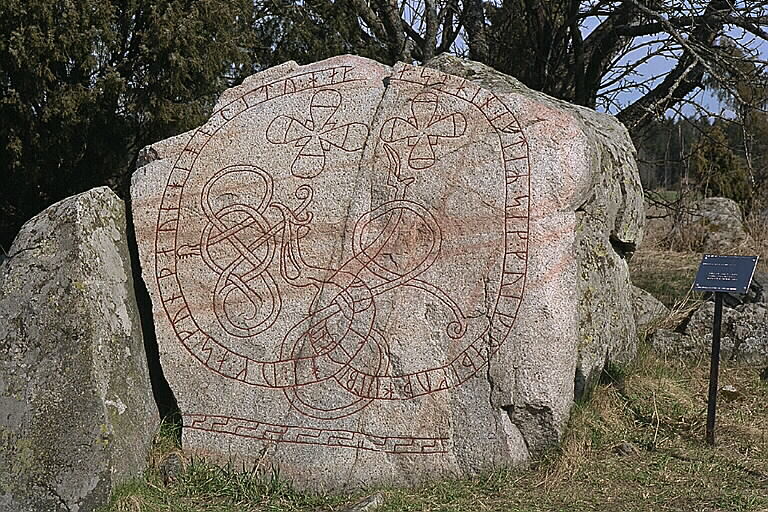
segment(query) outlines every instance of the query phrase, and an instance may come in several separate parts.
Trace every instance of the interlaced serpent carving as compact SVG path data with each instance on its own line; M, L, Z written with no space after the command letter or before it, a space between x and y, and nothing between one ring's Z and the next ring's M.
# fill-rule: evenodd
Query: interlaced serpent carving
M198 243L178 245L179 215L185 184L206 144L228 121L265 102L305 91L309 92L309 122L286 114L275 117L265 131L269 142L300 148L291 165L291 174L306 181L323 173L330 148L351 152L362 150L370 129L361 123L341 123L335 118L343 99L342 90L331 89L353 81L351 68L341 67L298 75L256 88L222 108L192 138L172 170L159 213L156 246L156 275L163 306L179 340L203 365L216 374L249 385L282 392L292 408L308 418L330 422L351 416L378 400L410 400L459 385L477 373L505 339L513 323L522 295L527 257L528 164L526 143L513 115L493 95L455 77L438 79L423 70L406 66L393 79L427 88L408 101L410 116L388 118L376 133L387 160L389 198L356 219L348 252L340 265L330 269L308 259L302 247L311 232L315 191L310 181L298 184L289 198L276 198L273 173L253 165L238 164L224 167L204 182L198 200L205 218ZM443 239L439 221L429 209L407 194L415 179L409 171L429 168L439 159L438 146L460 141L467 133L467 120L461 112L441 113L439 106L443 98L465 102L478 110L498 135L500 155L505 174L504 257L502 280L489 325L481 335L467 339L467 320L456 299L422 276L439 258ZM450 319L443 328L447 337L465 345L449 359L412 373L396 373L391 365L389 342L377 319L379 298L397 289L417 289L441 304ZM199 258L217 279L211 298L215 316L223 331L234 339L246 340L268 332L279 341L279 356L259 359L237 352L224 339L201 328L190 309L177 270L189 258ZM281 426L247 419L191 414L198 419L188 427L258 439L325 444L303 431L301 442L286 434L276 437L259 427L243 435L244 424L270 425L269 432ZM283 334L271 331L282 311L285 289L305 289L313 298L308 311ZM254 204L214 202L221 184L234 175L247 176L263 192ZM419 257L398 266L388 258L404 229L414 229L422 234ZM359 432L358 448L398 452L381 444L387 437ZM412 438L410 442L441 452L445 438ZM219 425L242 425L233 430Z

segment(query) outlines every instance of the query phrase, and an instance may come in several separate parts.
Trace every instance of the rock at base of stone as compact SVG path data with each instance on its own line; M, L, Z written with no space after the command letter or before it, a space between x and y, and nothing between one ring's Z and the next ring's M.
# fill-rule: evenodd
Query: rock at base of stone
M768 366L768 304L761 303L739 305L734 308L724 307L721 328L721 360L735 365L762 367ZM685 327L684 333L662 330L656 331L652 336L651 341L654 348L662 353L687 357L708 357L711 350L714 309L714 302L704 302L691 316Z
M734 308L723 308L723 314L721 330L721 356L722 360L750 366L768 366L768 304L764 303L738 305ZM708 346L711 342L714 314L714 302L704 302L692 316L686 328L686 334L701 341L700 345Z
M643 220L642 193L628 133L615 119L542 96L483 65L441 55L423 67L400 64L388 67L360 57L342 56L304 66L288 63L248 78L242 85L224 92L209 120L200 128L148 147L132 180L132 206L144 280L151 295L162 364L184 418L184 450L222 460L261 461L301 487L338 490L369 485L412 484L439 477L472 475L486 469L523 463L558 442L573 404L576 369L593 382L607 359L618 363L634 354L636 339L626 260L640 239Z
M126 221L123 203L104 186L54 204L25 224L11 248L10 257L0 265L0 512L91 511L106 502L116 484L141 473L146 466L148 451L159 421L151 391L142 334L136 306L126 236Z
M632 293L632 304L636 326L639 332L645 332L655 327L670 314L670 310L650 293L638 287L633 285L631 289Z
M385 496L381 493L377 493L363 499L352 505L341 510L341 512L373 512L385 504Z
M719 396L723 399L729 401L733 401L741 399L743 396L742 392L735 386L731 385L722 386L719 390Z
M695 339L682 333L667 329L657 329L650 334L650 342L652 347L659 353L683 357L704 357L706 348L699 339Z

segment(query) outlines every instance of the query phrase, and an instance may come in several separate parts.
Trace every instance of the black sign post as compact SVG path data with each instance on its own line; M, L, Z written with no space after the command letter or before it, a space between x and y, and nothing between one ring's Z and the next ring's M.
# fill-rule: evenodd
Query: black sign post
M706 441L712 447L715 443L715 428L716 406L718 386L723 298L724 292L745 294L748 290L759 258L755 256L730 256L704 255L698 270L693 287L694 291L714 292L715 304L712 338L712 344L706 431Z
M718 387L720 355L721 341L721 332L723 297L723 292L714 292L715 304L712 337L711 359L709 380L708 401L706 431L706 441L710 446L714 446L715 442L715 426L717 395Z

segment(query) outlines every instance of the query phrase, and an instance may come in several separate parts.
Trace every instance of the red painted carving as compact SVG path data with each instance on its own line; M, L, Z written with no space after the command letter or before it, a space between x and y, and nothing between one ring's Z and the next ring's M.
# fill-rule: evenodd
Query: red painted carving
M361 123L338 124L337 115L343 94L332 87L355 81L351 68L344 66L297 75L258 87L225 105L194 135L174 166L158 212L155 273L163 306L181 344L211 372L240 383L282 392L289 405L304 416L329 423L355 414L376 401L413 400L460 385L482 369L507 336L515 320L524 289L527 264L529 186L528 147L515 117L495 96L461 79L434 75L407 65L391 80L428 88L409 101L410 116L386 119L378 134L388 163L389 198L356 219L351 243L341 264L331 269L308 259L301 245L312 229L314 189L307 183L297 185L292 198L276 198L272 173L252 165L234 165L222 168L205 182L197 199L206 219L198 243L178 245L177 230L190 228L179 221L185 185L208 141L232 119L246 111L289 94L307 93L309 98L309 120L280 114L268 126L266 136L272 144L295 144L300 149L291 166L292 175L305 179L317 176L325 168L327 152L333 147L348 152L360 150L370 130ZM505 172L504 255L501 283L486 331L467 337L467 317L449 293L422 276L440 257L443 239L439 221L429 209L407 194L415 179L409 171L430 168L438 158L435 150L443 140L457 139L466 133L467 121L461 111L443 113L442 98L464 102L481 113L497 134L501 165ZM431 296L450 317L444 333L458 344L450 359L412 373L396 373L390 363L390 347L378 315L382 295L412 289ZM425 453L445 451L445 439L374 435L341 429L322 429L266 423L254 420L202 414L190 416L189 428L278 442L308 443L399 453ZM231 338L245 340L272 330L282 311L285 288L304 289L313 297L308 311L284 333L272 333L280 342L278 357L260 360L232 350L228 341L201 328L190 309L177 270L192 258L199 258L217 279L211 302L219 325ZM257 184L262 196L252 205L235 198L228 204L218 190L223 181L237 175ZM419 258L397 263L390 257L407 232L420 232ZM405 140L406 166L396 148Z
M435 148L444 138L454 139L464 135L466 128L466 120L463 114L456 112L441 116L438 112L439 99L437 95L431 92L422 92L413 99L410 103L411 116L407 118L397 117L388 119L382 127L380 136L385 142L390 143L405 140L411 149L408 158L408 165L415 169L423 169L431 167L436 161Z
M348 152L361 150L368 135L368 126L358 122L339 124L335 117L342 103L342 96L337 90L316 90L311 99L309 109L309 118L304 120L292 116L280 115L273 119L267 129L267 140L274 144L293 144L300 149L292 164L291 171L294 176L302 178L312 178L317 176L325 169L326 153L333 147Z
M234 435L239 437L274 442L343 447L396 454L417 454L446 453L449 439L445 438L382 436L356 431L337 429L326 429L289 425L280 425L240 418L202 414L189 414L184 416L185 428L202 431Z

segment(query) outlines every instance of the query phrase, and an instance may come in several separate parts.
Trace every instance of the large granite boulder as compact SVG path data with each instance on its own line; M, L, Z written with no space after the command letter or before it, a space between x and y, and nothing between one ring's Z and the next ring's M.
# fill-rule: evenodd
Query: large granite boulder
M132 182L133 211L143 274L152 298L161 360L183 415L184 449L220 459L261 460L303 487L336 489L383 483L412 483L442 475L460 475L525 461L558 441L574 400L575 387L594 379L607 359L625 360L634 352L636 337L626 259L639 239L643 220L641 189L627 132L612 118L547 98L482 65L442 56L423 67L399 64L392 68L361 58L345 56L301 67L291 62L255 75L222 95L211 118L200 128L146 148Z
M635 356L638 330L632 313L633 293L627 262L641 241L645 222L644 198L635 158L635 150L624 126L611 117L555 99L527 88L517 80L479 63L460 59L444 54L432 60L428 65L463 78L496 94L518 118L530 148L531 188L530 220L532 232L529 241L529 276L540 278L526 286L528 307L548 309L554 307L576 308L575 316L578 327L575 390L577 396L597 381L607 361L619 364L627 363ZM558 328L556 315L543 316L547 326L537 319L525 323L534 327L528 334L518 331L532 344L537 337L549 338L549 328ZM535 348L527 347L534 365L541 365L549 349L537 354ZM539 283L555 279L551 287L539 289ZM530 274L540 266L545 275Z
M150 386L142 335L135 300L126 237L126 221L123 203L107 188L97 188L53 205L25 224L9 251L10 257L0 264L0 512L89 511L106 502L115 484L142 472L158 420Z

